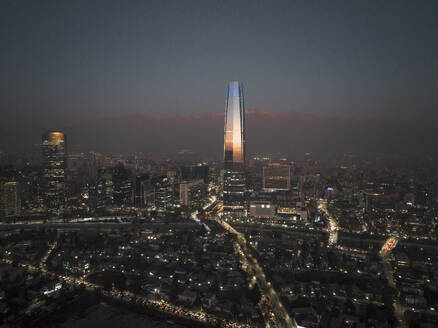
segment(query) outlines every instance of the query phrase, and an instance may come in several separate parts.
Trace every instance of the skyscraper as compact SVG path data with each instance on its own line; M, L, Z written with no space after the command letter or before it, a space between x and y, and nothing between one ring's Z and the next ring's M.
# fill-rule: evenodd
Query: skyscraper
M224 176L223 199L223 207L225 213L232 213L238 215L245 214L246 209L245 200L245 188L246 184L245 173L245 113L244 108L243 85L237 81L233 81L228 84L225 111L224 138Z
M65 182L67 163L67 145L66 136L63 132L57 131L49 131L42 135L42 149L44 165L44 176L45 180L44 191L45 204L50 210L59 214L62 210L65 204L66 198L66 187Z
M140 174L135 177L134 199L134 205L139 208L141 208L145 207L146 203L146 198L145 196L148 191L152 190L151 181L149 175L150 174Z
M8 181L6 182L0 182L0 218L4 218L15 217L19 216L21 212L21 206L19 190L18 182L14 181Z

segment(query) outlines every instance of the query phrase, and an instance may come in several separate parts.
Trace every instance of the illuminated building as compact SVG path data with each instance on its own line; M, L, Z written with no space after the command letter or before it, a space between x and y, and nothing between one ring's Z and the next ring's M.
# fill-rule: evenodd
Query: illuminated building
M268 202L262 201L252 201L250 204L250 216L251 216L255 218L274 218L275 214L275 206L272 204Z
M245 115L244 108L243 85L236 81L228 83L225 112L224 137L224 176L223 199L223 209L225 213L231 213L239 215L245 214L246 209L245 202L245 189L246 185L245 172Z
M65 186L67 162L67 143L66 136L63 132L55 131L49 131L42 135L42 149L44 165L44 177L45 181L44 192L45 204L51 211L59 213L64 207L66 198L66 190Z
M287 164L272 163L263 167L263 190L267 191L290 190L291 170L291 166Z
M166 213L170 213L174 212L174 191L173 186L170 182L166 176L153 177L154 191L154 204L159 215L163 215Z
M6 218L19 216L21 212L21 206L19 190L18 186L18 182L12 181L6 182L0 182L0 216Z
M197 180L191 181L185 181L180 183L180 200L181 204L190 207L194 201L202 199L202 198L205 194L204 190L204 181L201 179Z
M98 178L95 184L91 186L89 192L90 202L91 206L96 213L100 214L104 214L105 210L113 206L114 202L114 184L111 169L102 168L98 170Z
M120 206L133 206L133 184L129 173L121 162L112 169L112 180L114 184L114 201L115 205Z

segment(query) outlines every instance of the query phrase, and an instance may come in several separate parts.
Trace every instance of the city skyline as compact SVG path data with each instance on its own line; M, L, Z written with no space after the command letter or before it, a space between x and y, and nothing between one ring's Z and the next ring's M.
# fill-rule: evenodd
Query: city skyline
M438 92L438 2L397 0L347 1L239 0L61 1L5 1L0 1L0 239L0 327L48 327L261 328L438 328Z
M380 154L414 158L419 155L426 153L434 159L437 155L435 144L438 134L432 119L424 125L416 125L414 116L411 121L397 122L392 120L374 119L367 120L350 117L326 117L306 113L292 112L285 113L256 110L247 110L247 136L254 141L248 145L247 152L250 156L283 154L291 157L310 152L322 155L347 153L360 156L372 156ZM173 156L182 151L189 151L201 157L221 159L224 153L217 150L222 148L224 116L223 112L212 114L188 114L164 117L142 114L125 115L72 124L64 127L56 125L51 127L64 131L70 138L70 153L93 151L105 153L135 152L163 156ZM3 143L0 150L4 158L22 156L31 159L38 159L40 155L40 140L41 130L33 125L21 126L20 130L12 126L1 130ZM291 147L290 139L300 141ZM265 131L267 138L256 131Z
M132 151L142 151L150 146L146 135L132 123L125 123L137 114L141 121L177 121L183 126L191 115L208 118L222 112L222 94L218 91L230 78L247 81L247 109L271 113L273 117L301 114L321 119L341 118L348 130L349 119L386 122L382 139L391 138L392 132L404 134L413 144L405 148L422 147L434 153L434 147L421 141L436 137L432 122L436 119L438 101L433 86L437 84L438 51L435 40L437 4L432 2L390 1L375 1L357 4L345 1L315 4L280 1L271 4L257 1L217 1L181 3L168 1L134 2L127 6L109 3L101 7L98 3L80 2L44 2L40 5L5 1L0 4L0 12L3 29L0 38L4 46L0 59L1 80L0 97L0 150L29 152L42 130L62 129L81 144L83 150L103 148L106 142L81 140L81 133L88 134L90 140L112 138L112 131L127 135L126 143L132 145ZM382 148L389 153L398 146L396 140ZM368 136L355 136L360 149ZM351 139L347 131L339 130L339 138ZM186 140L202 151L202 145L194 140ZM265 132L275 134L277 130L269 125ZM175 135L184 136L185 130L175 129ZM176 151L162 145L164 152ZM302 144L306 147L307 139L303 137ZM275 139L267 148L277 143Z

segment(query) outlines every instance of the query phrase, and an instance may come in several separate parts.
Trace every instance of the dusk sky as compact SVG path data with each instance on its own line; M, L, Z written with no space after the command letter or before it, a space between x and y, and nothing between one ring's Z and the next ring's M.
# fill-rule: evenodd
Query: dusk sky
M39 142L41 133L47 129L65 129L71 136L88 133L84 126L96 126L98 121L113 117L130 118L136 113L143 119L152 116L166 118L189 114L210 115L224 112L226 84L230 79L244 82L246 109L274 113L291 112L322 117L418 121L438 118L438 1L154 1L0 1L0 111L1 147L8 149L13 145L19 147ZM423 130L422 123L411 127L415 131ZM219 131L213 134L221 137L222 129L219 124ZM147 146L139 144L135 151Z

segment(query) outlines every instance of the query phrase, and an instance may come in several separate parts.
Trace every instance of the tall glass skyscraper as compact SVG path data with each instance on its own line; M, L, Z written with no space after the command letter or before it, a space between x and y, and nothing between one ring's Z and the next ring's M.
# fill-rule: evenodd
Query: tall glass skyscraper
M242 215L246 213L245 196L246 183L245 174L245 116L243 90L243 85L237 81L233 81L228 84L225 111L224 136L224 175L223 198L224 213L232 213L238 215Z
M52 211L58 214L61 212L65 204L66 196L66 188L65 184L67 163L67 145L66 136L63 132L55 131L49 131L42 135L42 149L44 165L44 176L45 180L44 191L45 205Z

